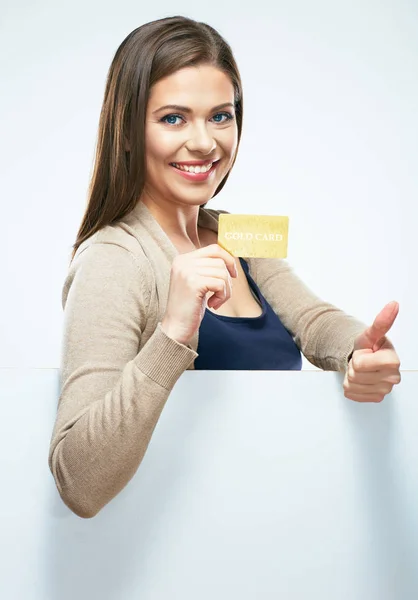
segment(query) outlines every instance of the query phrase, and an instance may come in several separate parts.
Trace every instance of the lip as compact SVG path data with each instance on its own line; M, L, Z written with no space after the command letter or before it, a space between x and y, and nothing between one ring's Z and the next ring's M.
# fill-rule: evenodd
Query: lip
M170 164L170 167L178 174L189 181L198 182L203 182L209 179L214 173L220 161L219 158L216 162L210 161L199 161L181 162L175 163L184 166L191 166L204 165L213 162L213 164L210 170L204 173L192 173L185 171L179 169Z
M220 159L213 158L211 159L202 160L182 161L184 162L177 161L173 161L173 163L183 166L200 166L209 164L215 162L219 162Z

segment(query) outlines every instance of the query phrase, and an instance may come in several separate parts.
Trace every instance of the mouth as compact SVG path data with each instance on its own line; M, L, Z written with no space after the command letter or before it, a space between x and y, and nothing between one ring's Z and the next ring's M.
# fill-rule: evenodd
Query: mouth
M186 163L170 163L170 167L171 166L181 171L189 173L193 173L197 174L209 172L212 168L215 165L221 160L219 159L211 161L198 161Z
M197 161L185 163L170 163L170 166L174 169L176 173L190 181L198 182L205 181L214 173L221 159L211 161Z

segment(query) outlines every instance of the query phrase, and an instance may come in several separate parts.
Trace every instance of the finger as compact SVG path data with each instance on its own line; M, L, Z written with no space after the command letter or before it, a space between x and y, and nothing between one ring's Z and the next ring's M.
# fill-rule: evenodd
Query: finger
M229 287L227 283L223 278L213 277L201 277L202 281L200 286L199 286L202 291L206 295L207 292L212 292L213 294L208 301L208 306L213 307L213 304L219 302L219 306L229 299L230 295L230 291Z
M400 366L400 361L395 351L391 349L382 349L375 352L368 352L364 350L358 350L354 352L351 362L354 371L359 372L369 372L385 370L397 370Z
M226 268L225 264L222 260L222 266L218 266L209 264L208 266L199 266L196 275L199 277L221 278L226 282L232 280L229 272Z
M371 395L369 394L385 395L389 394L392 390L394 384L382 382L370 385L368 384L361 384L350 382L344 382L344 390L351 394L364 394Z
M238 275L235 259L231 254L216 244L211 244L195 251L196 255L203 257L222 258L232 278L233 277L237 277Z
M377 403L381 402L384 398L384 395L374 394L357 394L345 393L344 396L349 399L358 402L372 402Z
M365 335L371 345L367 346L374 349L374 346L379 344L380 340L386 335L391 328L399 312L399 304L394 301L389 303L388 303L376 317L372 325L366 330Z
M390 369L385 369L381 371L369 372L355 372L351 364L350 364L347 370L347 381L367 385L373 385L379 382L391 383L395 385L401 382L401 376L399 371Z
M226 265L224 260L221 258L202 258L197 261L196 266L196 272L199 274L203 274L211 276L222 276L228 279L231 284L231 275ZM213 275L210 274L213 273Z
M196 263L196 269L211 268L222 269L226 272L228 272L225 262L223 258L204 257L197 259Z
M209 268L211 267L201 268L199 271L198 276L205 280L210 279L220 279L224 281L226 288L227 296L226 300L230 298L232 294L232 280L230 275L223 262L223 267L219 268Z

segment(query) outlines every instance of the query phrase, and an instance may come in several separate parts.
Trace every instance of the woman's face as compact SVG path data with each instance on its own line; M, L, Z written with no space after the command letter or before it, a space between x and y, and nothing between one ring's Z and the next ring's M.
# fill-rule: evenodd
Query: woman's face
M145 139L147 172L145 193L157 201L168 201L183 205L201 205L208 201L232 166L237 146L237 126L234 109L234 90L230 78L216 67L206 65L182 69L167 77L158 81L151 89L147 110Z

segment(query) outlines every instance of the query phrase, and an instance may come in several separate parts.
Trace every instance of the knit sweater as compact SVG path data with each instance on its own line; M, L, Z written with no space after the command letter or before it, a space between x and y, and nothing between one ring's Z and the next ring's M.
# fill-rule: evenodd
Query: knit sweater
M92 517L124 488L138 469L168 396L182 373L193 368L198 342L198 331L187 346L168 337L160 327L167 303L171 264L178 251L145 205L140 201L132 212L116 224L104 227L80 246L71 264L63 289L64 327L61 366L61 389L56 420L50 445L49 464L62 499L73 512L82 517ZM247 259L250 273L264 296L290 333L304 356L314 365L324 370L344 371L356 336L365 329L365 325L317 296L299 279L285 259ZM199 208L199 225L217 232L219 211Z

